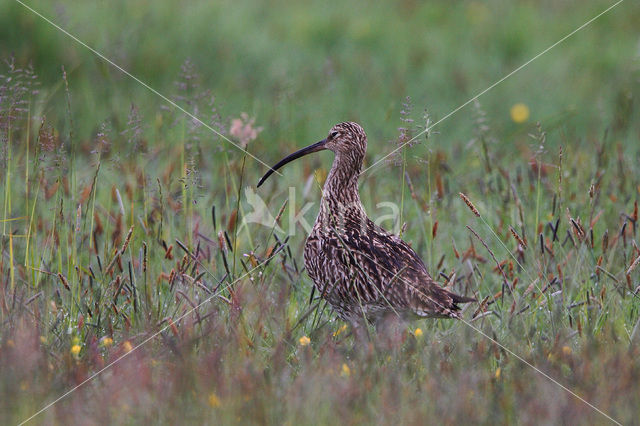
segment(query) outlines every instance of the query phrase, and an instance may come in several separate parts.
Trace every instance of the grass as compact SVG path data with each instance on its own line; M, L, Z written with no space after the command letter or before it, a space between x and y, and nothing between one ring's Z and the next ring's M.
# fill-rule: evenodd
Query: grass
M640 338L640 274L637 226L640 183L639 65L635 27L640 10L627 1L460 112L362 176L361 196L371 217L389 214L388 201L399 207L400 221L384 220L381 225L398 231L422 255L435 278L479 299L464 311L464 321L426 320L402 326L398 333L375 333L370 346L361 348L315 293L301 263L305 229L290 220L300 213L312 223L330 160L324 153L297 161L256 191L271 212L270 227L244 221L256 208L247 194L265 170L248 153L270 164L294 149L322 138L335 121L361 121L369 136L368 166L438 119L610 5L600 1L537 5L525 2L391 3L368 6L356 2L303 5L195 2L177 12L169 1L134 5L116 0L96 14L95 5L37 2L30 4L240 146L241 151L72 42L15 2L0 5L0 50L5 61L0 71L1 203L0 288L0 422L19 423L76 386L83 385L32 420L38 423L276 423L463 423L609 422L605 417L520 361L514 353L625 425L637 421ZM514 121L508 111L518 102L527 105L531 117Z

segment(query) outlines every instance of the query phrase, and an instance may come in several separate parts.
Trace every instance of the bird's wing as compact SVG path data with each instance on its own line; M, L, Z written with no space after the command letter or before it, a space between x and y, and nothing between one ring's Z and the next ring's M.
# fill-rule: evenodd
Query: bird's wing
M356 258L360 267L367 277L369 285L374 285L382 298L396 308L412 312L421 317L435 316L452 317L459 317L457 303L474 300L450 292L438 285L429 274L422 260L410 246L397 236L388 232L369 221L364 232L351 228L338 243L346 246L351 256Z

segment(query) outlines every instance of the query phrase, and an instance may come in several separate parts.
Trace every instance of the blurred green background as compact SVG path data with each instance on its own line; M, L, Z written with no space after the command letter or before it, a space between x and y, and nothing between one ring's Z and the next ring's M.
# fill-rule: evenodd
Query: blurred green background
M370 135L370 154L377 158L390 150L384 143L396 136L401 102L410 95L418 119L425 108L435 122L614 3L605 1L461 1L334 2L170 1L114 1L106 2L30 1L29 5L168 97L176 91L174 83L182 65L189 58L201 75L202 86L212 91L218 107L228 115L238 115L242 110L257 118L257 124L266 127L262 137L283 148L322 138L332 124L350 119L361 122ZM633 98L637 96L640 6L627 0L493 89L479 99L506 147L531 129L512 123L508 112L515 103L525 103L531 111L529 122L541 121L548 132L559 127L568 133L579 127L581 136L601 137L604 128L613 125L613 117L620 109L631 118ZM61 107L61 64L68 70L77 132L84 138L94 137L96 120L125 120L130 103L136 103L144 116L150 117L163 101L14 1L4 1L0 6L0 51L4 58L13 53L20 64L32 63L50 100L45 109L54 110ZM474 120L469 106L437 126L441 147L468 142ZM261 156L270 147L253 147L249 150Z

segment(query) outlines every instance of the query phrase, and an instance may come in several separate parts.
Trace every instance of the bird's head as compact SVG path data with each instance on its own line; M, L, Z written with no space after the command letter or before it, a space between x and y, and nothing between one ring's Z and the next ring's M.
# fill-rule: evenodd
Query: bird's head
M335 125L329 132L328 136L325 140L325 148L330 150L337 154L352 156L362 159L366 153L367 145L367 138L363 128L358 124L354 122L344 122Z
M367 147L367 138L363 128L358 124L354 122L343 122L332 127L327 137L320 141L293 153L284 158L272 167L260 180L257 186L259 187L272 173L286 164L305 155L323 150L330 150L336 154L336 159L343 161L347 160L351 164L360 168L365 155Z

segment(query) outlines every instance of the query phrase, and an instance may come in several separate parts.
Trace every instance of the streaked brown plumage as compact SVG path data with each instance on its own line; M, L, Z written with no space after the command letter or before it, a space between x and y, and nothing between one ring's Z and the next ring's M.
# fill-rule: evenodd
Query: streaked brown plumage
M311 232L307 239L304 251L305 266L319 293L332 307L341 318L355 325L361 324L363 319L375 323L389 315L398 315L404 319L419 317L444 317L459 318L459 303L469 302L475 299L457 295L439 286L429 274L423 262L411 247L401 239L376 225L367 217L360 200L358 189L358 180L367 147L366 134L360 125L351 121L334 125L326 139L287 156L266 173L260 181L258 187L277 169L287 163L312 152L328 149L335 153L335 159L325 183L318 216Z

